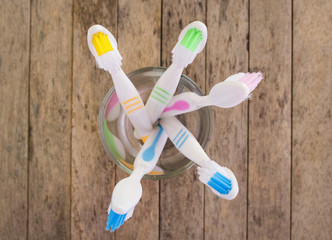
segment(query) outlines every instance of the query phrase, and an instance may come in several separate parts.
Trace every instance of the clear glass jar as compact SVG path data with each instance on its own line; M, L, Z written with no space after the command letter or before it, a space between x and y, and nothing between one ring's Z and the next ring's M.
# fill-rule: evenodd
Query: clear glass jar
M144 143L140 140L136 139L133 132L133 128L118 101L114 88L113 86L106 95L101 105L99 116L99 130L102 143L107 153L110 157L121 169L130 174L133 168L133 163L138 152ZM145 175L144 179L158 180L173 177L184 172L195 164L186 158L173 146L172 142L168 139L163 152L154 170L150 173ZM211 130L211 114L209 108L206 107L196 111L176 116L189 130L196 138L204 149L208 142ZM141 97L144 102L148 99L151 91L157 81L166 69L162 67L148 67L136 70L128 74L129 78L138 90ZM200 95L204 95L199 87L186 75L182 75L177 90L175 94L191 91Z

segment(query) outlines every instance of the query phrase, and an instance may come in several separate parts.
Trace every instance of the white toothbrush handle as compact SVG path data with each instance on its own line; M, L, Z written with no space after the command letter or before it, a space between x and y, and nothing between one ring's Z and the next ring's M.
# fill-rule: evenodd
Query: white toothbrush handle
M148 138L139 152L136 157L134 164L134 169L132 175L136 175L139 179L144 176L144 174L151 172L157 163L164 147L166 143L168 136L160 125L158 125L150 134Z
M201 146L195 138L183 124L179 120L174 117L170 117L168 118L164 118L160 120L160 124L164 129L170 139L179 151L185 156L189 159L193 161L200 166L204 166L204 162L211 161Z
M139 136L142 137L149 135L152 130L152 125L149 116L142 100L137 90L124 72L120 68L120 70L110 72L112 76L115 89L120 103L134 127L138 132Z
M166 106L174 94L178 85L183 69L175 64L173 62L168 69L164 72L155 85L145 105L149 115L152 123L154 123L160 116Z
M224 108L228 108L233 107L241 103L248 98L250 92L247 86L241 82L232 80L226 80L215 85L211 90L209 95L205 96L200 96L194 93L184 93L174 96L164 110L161 117L168 117L177 115L196 110L206 106L214 105L218 107Z
M194 111L199 109L202 107L208 106L209 105L205 104L207 97L205 96L200 96L195 93L191 92L187 92L174 96L172 98L166 107L163 111L161 118L173 116L185 113Z

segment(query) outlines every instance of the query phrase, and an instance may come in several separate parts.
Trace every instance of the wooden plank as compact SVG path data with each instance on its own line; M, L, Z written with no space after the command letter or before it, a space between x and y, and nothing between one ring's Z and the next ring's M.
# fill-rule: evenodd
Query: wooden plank
M72 2L64 1L32 1L31 22L31 50L30 85L30 120L29 169L29 239L47 239L51 238L64 239L70 238L70 141L71 116L71 77L72 69L71 65L72 55Z
M115 179L115 166L106 153L101 143L98 128L98 116L100 105L109 88L112 86L112 81L108 73L101 69L95 68L95 61L88 48L86 37L89 27L95 24L101 24L111 31L116 37L117 29L117 0L107 2L103 1L74 1L73 68L73 117L72 122L73 126L72 131L72 216L71 229L72 239L114 239L114 234L106 231L107 211L110 201Z
M331 114L332 110L332 83L331 79L332 71L332 19L331 15L332 9L332 1L294 1L294 23L293 78L293 156L292 213L292 239L332 239L332 233L332 204L332 189L330 185L332 178L331 170L332 166L332 118Z
M0 108L1 115L0 120L0 130L1 134L0 141L0 210L1 214L0 223L0 235L2 239L22 239L26 238L27 232L27 194L28 188L27 184L28 150L28 93L29 71L29 35L30 13L30 1L1 1L0 6L0 27L1 31L0 44Z
M136 69L149 66L159 66L160 62L160 46L161 16L161 2L152 0L140 1L120 0L118 3L118 42L119 50L123 58L122 65L124 71L128 73ZM116 239L149 239L153 240L158 239L159 233L159 181L142 180L143 194L139 203L135 208L133 216L119 229L115 233ZM116 172L116 183L128 176L124 171L117 167Z
M249 155L248 224L248 239L288 239L290 235L290 198L291 132L291 5L291 1L286 0L278 1L262 1L252 0L250 4L250 33L249 62L251 71L263 71L264 79L261 85L255 92L249 105Z
M160 239L203 239L204 205L204 185L198 179L195 167L180 176L161 181L160 190ZM178 36L183 28L192 21L199 20L205 23L206 1L194 0L196 1L182 0L180 1L163 1L162 48L162 66L169 66L171 63L171 51L178 40ZM205 50L196 57L193 63L184 72L199 85L204 91L205 87Z
M248 103L246 102L234 108L228 109L220 109L216 107L211 107L213 128L212 135L209 142L208 151L210 157L222 166L226 166L233 171L237 178L239 186L239 193L235 200L229 201L223 200L217 197L209 188L205 188L205 239L245 239L247 223L246 217L247 211L247 121ZM207 46L207 62L206 66L207 76L207 94L216 83L224 80L229 76L238 72L247 72L248 66L248 53L247 46L248 24L248 1L215 1L208 1L207 12L207 23L209 32L209 36Z

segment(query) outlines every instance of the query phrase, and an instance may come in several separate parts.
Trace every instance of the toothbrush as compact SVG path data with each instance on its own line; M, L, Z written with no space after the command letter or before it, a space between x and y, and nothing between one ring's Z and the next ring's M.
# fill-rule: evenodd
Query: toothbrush
M108 130L107 121L105 117L104 122L104 133L107 144L116 157L120 159L121 160L125 160L126 156L126 153L124 147L122 143L115 135L111 133L109 129Z
M239 104L245 100L249 98L251 92L256 88L263 78L261 71L257 73L241 73L235 74L229 77L224 81L219 83L212 87L212 88L208 96L200 96L194 93L190 92L183 93L175 96L171 99L167 106L162 113L161 117L168 117L193 111L199 109L203 107L215 105L215 106L223 108L228 108L233 107Z
M138 136L141 137L147 136L153 129L150 119L142 100L138 92L121 67L121 62L122 58L117 48L117 43L114 37L107 29L100 25L95 25L89 28L87 38L89 48L95 59L98 67L103 69L111 74L118 98L123 108L134 127L138 132Z
M207 39L207 29L205 25L201 22L195 21L186 26L181 32L179 36L178 41L172 51L172 63L169 67L163 74L157 82L154 87L149 97L145 106L147 110L150 117L151 122L154 123L158 119L171 98L174 94L177 87L183 70L187 65L192 63L197 54L201 52L205 46Z
M110 122L116 120L119 115L120 111L120 106L118 98L116 92L114 92L110 98L106 108L105 114L106 120Z
M160 121L161 126L162 126L170 139L178 150L185 156L200 166L198 168L199 180L206 185L218 196L225 199L230 200L234 199L238 193L238 184L236 178L231 170L225 167L222 167L213 161L209 158L193 135L185 128L181 122L174 117L167 118L162 118Z
M130 176L118 182L113 191L111 203L108 210L108 218L106 230L111 230L112 232L117 229L128 219L132 216L135 207L141 198L142 194L142 186L140 182L143 176L153 170L159 158L168 138L162 127L158 124L150 134L148 138L139 152L135 160L134 165L134 169Z

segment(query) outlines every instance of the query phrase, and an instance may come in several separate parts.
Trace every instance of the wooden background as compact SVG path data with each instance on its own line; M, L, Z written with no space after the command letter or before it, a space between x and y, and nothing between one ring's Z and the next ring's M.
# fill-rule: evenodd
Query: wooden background
M0 134L0 239L202 239L332 239L332 26L332 0L327 0L223 0L135 1L125 0L95 1L75 0L0 0ZM216 83L239 71L263 71L265 78L253 95L252 100L232 109L212 109L214 127L207 151L211 158L233 170L239 181L239 195L234 201L220 200L200 183L194 168L181 176L163 181L143 181L144 192L142 200L135 210L133 217L114 233L105 231L107 211L114 183L127 176L107 156L99 138L97 118L101 101L112 84L109 74L95 68L95 62L88 49L86 38L88 28L97 22L111 30L117 38L125 72L148 66L169 66L171 62L171 51L182 28L195 19L206 23L209 35L206 48L185 72L207 93Z

